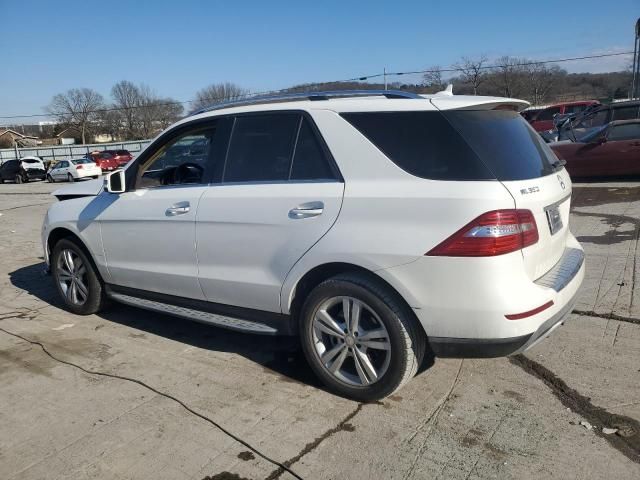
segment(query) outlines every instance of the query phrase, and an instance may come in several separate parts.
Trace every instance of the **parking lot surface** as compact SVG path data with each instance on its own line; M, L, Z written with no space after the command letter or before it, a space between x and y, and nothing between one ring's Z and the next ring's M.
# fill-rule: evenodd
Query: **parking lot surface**
M483 360L437 359L396 395L375 404L360 404L326 393L311 375L294 339L246 335L119 305L100 315L77 317L62 309L50 278L44 275L39 230L48 205L56 200L48 194L58 186L42 183L0 186L0 479L120 479L129 478L178 479L294 479L282 464L303 479L544 478L640 478L640 298L638 248L640 229L640 182L611 182L574 185L571 228L587 252L587 274L576 309L562 328L521 357Z

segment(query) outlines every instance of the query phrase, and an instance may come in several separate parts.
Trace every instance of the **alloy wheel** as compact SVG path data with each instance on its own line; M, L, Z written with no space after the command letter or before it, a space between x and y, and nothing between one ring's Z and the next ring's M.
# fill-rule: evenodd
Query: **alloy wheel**
M70 249L63 249L58 257L56 268L57 278L60 287L63 294L69 303L76 305L83 305L87 300L89 293L88 289L87 270L82 260L77 253Z
M388 331L379 317L371 307L361 300L348 296L332 297L322 303L315 313L312 323L312 333L315 352L326 371L344 383L354 386L368 386L382 378L389 366L391 355L391 344Z

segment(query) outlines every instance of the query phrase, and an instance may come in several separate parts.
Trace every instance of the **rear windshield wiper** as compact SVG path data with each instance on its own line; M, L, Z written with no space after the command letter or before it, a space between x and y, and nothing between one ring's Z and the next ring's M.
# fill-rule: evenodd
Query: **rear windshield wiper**
M566 160L562 159L559 159L554 162L551 165L554 171L556 171L560 169L566 165Z

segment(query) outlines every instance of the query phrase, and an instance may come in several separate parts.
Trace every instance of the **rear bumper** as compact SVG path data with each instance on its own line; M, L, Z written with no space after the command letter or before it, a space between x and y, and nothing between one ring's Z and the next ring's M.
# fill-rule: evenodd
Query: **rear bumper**
M488 339L450 338L437 337L429 338L429 343L434 354L439 357L462 358L490 358L508 356L524 352L543 340L557 328L563 324L566 317L572 311L577 299L578 291L571 300L559 311L543 323L535 332L521 336L508 338Z
M436 355L450 357L494 357L520 353L530 348L560 325L575 303L585 274L584 254L580 244L569 234L564 254L552 269L534 282L525 273L520 253L488 258L423 257L412 263L376 272L396 288L413 309L425 332ZM506 316L532 311L550 302L551 306L537 313L509 320Z

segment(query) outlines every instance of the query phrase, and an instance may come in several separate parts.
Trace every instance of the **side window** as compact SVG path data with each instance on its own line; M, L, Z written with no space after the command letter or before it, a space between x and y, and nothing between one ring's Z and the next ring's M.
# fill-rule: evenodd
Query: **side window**
M638 105L634 106L621 108L613 108L613 120L627 120L634 119L638 118Z
M555 115L560 113L560 107L551 107L553 108L548 108L543 110L536 118L536 121L552 120L554 116Z
M629 124L621 125L617 125L613 127L609 133L608 138L609 141L616 141L633 140L640 139L640 123L631 123Z
M223 182L271 181L288 180L290 171L294 145L300 118L299 114L267 114L252 116L242 116L236 118L229 146Z
M329 164L321 146L308 120L303 117L298 136L290 179L293 180L312 180L335 179L335 176Z
M67 161L63 161L59 163L59 168L65 168L69 166L68 162Z
M209 126L184 133L158 148L151 158L142 165L137 184L137 188L149 188L161 186L188 184L200 184L206 182L209 169L209 152L215 132L215 126Z

